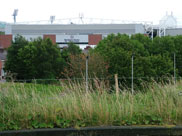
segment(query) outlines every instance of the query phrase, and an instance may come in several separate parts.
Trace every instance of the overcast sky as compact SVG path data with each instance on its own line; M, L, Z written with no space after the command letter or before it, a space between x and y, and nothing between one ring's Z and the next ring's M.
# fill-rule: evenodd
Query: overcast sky
M166 13L167 10L169 12L173 11L174 16L181 20L182 16L182 0L0 0L0 21L13 22L12 14L14 9L18 9L17 22L34 21L45 20L49 20L51 15L55 15L57 20L58 19L78 17L79 13L83 13L85 18L95 18L110 19L123 20L146 21L153 21L155 25Z

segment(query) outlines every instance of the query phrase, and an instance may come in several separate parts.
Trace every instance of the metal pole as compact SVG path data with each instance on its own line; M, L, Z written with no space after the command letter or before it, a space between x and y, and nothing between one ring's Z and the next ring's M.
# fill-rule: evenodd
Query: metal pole
M152 34L151 34L152 35L152 41L153 41L153 26L152 26ZM153 25L153 24L152 24Z
M88 55L86 58L86 91L88 91Z
M176 82L176 70L175 72L176 66L176 54L174 52L174 85Z
M164 28L164 36L166 36L166 28Z
M131 77L132 75L131 80L132 80L131 83L131 87L132 91L131 89L133 95L134 91L133 86L133 53L132 55L132 68Z
M16 16L14 14L14 23L16 23Z

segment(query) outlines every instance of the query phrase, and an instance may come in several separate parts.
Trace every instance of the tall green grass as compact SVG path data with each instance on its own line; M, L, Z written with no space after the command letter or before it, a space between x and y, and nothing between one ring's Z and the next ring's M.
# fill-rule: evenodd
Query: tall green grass
M10 83L0 84L0 130L8 130L40 128L45 128L62 127L60 128L73 127L98 126L109 126L138 125L178 125L182 124L182 96L180 92L182 89L182 81L178 81L175 85L169 83L164 85L162 84L153 83L145 92L138 92L132 95L129 90L120 90L119 96L113 92L109 92L108 88L101 83L100 86L93 88L91 85L88 92L85 91L85 84L76 83L62 84L61 86L47 85L26 84Z

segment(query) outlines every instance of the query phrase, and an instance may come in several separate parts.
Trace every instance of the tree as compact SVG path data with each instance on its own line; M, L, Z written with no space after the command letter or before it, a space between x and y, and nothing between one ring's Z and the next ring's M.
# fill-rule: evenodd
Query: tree
M57 45L53 45L52 41L49 39L43 39L39 38L34 40L34 41L29 42L25 40L22 36L17 36L14 42L12 42L12 46L9 47L8 50L7 60L5 64L5 70L10 72L12 73L16 73L16 78L19 79L52 79L59 78L60 74L63 69L65 62L61 55L60 51Z
M62 53L63 58L67 61L68 61L70 55L77 55L82 53L82 51L79 46L71 42L67 44L69 45L68 46L66 49L66 47L63 49L61 55Z
M1 31L0 30L0 35L4 35L6 33Z
M112 34L100 41L94 51L103 56L105 61L107 62L109 66L108 70L111 75L118 74L121 80L120 81L126 85L130 85L131 81L131 58L133 54L134 56L134 76L136 85L139 86L141 85L139 80L152 81L144 78L150 77L148 78L155 77L159 77L169 75L167 76L172 75L173 68L173 64L171 59L169 55L172 51L170 50L174 50L174 45L172 39L171 39L167 37L162 39L155 39L154 43L152 45L152 42L148 38L141 35L132 36L131 39L129 36L125 35L118 34L116 35ZM165 44L169 44L169 47L165 46ZM149 44L153 47L150 47L146 44ZM160 47L156 47L158 43ZM162 51L159 50L161 49Z
M94 77L101 78L107 78L109 76L108 73L108 64L105 62L103 57L98 54L94 53L89 53L88 66L88 72L89 78L96 78ZM86 66L86 55L84 54L81 54L77 55L71 55L70 57L70 61L68 62L68 66L70 67L65 67L64 72L65 77L76 78L83 78L85 76Z
M134 34L136 35L132 35L131 38L132 40L136 40L142 44L143 44L144 47L147 52L150 52L152 44L152 40L147 36L142 34Z
M64 48L61 54L66 61L67 63L65 68L64 66L64 70L62 73L63 77L76 78L81 78L85 77L86 65L86 58L87 54L89 56L88 63L88 74L89 78L96 78L94 77L101 78L106 78L109 76L108 73L108 64L107 64L102 56L96 53L95 54L91 48L90 48L86 55L85 53L82 53L82 50L77 45L73 43L69 43L68 46L68 48Z
M182 76L182 35L177 35L179 36L176 36L172 39L174 39L175 48L175 52L173 53L175 53L176 61L176 67L178 71L179 76Z
M68 48L67 49L70 54L74 55L81 54L82 51L79 46L71 42L69 43L68 44Z
M153 43L150 50L150 54L157 55L159 54L164 55L173 55L175 51L175 49L174 38L170 36L166 36L162 37L158 37L154 38Z
M130 77L131 75L131 58L132 54L134 54L136 58L140 56L147 56L149 55L147 51L145 49L143 44L138 41L134 39L132 41L129 36L125 35L118 34L116 35L112 34L108 36L108 37L101 41L95 49L95 52L97 52L105 58L105 59L109 64L109 71L111 74L115 74L115 73L119 74L120 77Z
M61 50L61 55L64 60L66 63L64 69L64 73L62 70L61 74L62 72L61 77L66 77L66 78L71 76L72 74L68 72L71 72L72 70L71 65L70 65L73 58L75 58L76 55L78 57L82 52L82 51L79 46L71 42L69 44L68 42L68 47L63 48L62 52Z
M17 73L21 73L22 71L21 61L18 56L18 53L20 49L27 45L28 45L28 41L23 37L19 35L17 35L9 48L8 47L7 54L7 59L5 63L5 68L4 68L6 72L9 72L7 73L12 72L10 73L14 75L16 74L17 76ZM17 78L21 79L22 78L24 77L20 74Z

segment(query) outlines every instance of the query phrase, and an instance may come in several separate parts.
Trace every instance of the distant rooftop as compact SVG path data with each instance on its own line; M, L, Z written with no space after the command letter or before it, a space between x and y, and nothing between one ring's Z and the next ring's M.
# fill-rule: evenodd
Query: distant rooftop
M17 35L15 34L28 35L34 35L53 34L62 34L66 35L66 34L70 35L74 35L81 34L79 35L92 34L107 34L105 35L112 33L122 33L129 34L140 33L144 33L144 26L141 24L44 24L46 25L38 24L16 24L18 23L14 24L6 25L6 34L10 34Z
M42 20L36 21L20 22L15 23L18 24L44 24L42 25L49 24L63 24L61 25L66 24L153 24L153 22L151 21L140 21L124 20L120 20L108 19L92 18L71 18L55 19L54 17L54 20Z

